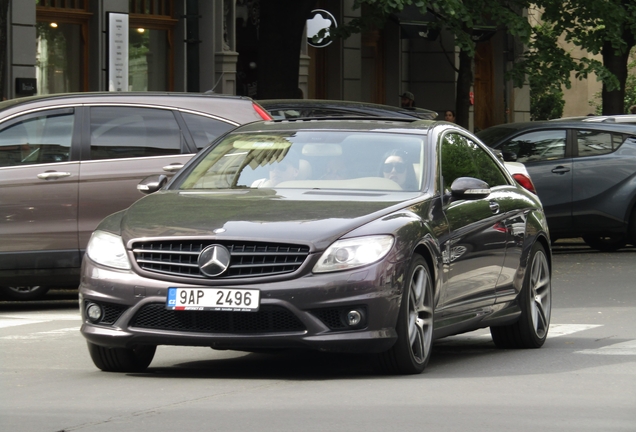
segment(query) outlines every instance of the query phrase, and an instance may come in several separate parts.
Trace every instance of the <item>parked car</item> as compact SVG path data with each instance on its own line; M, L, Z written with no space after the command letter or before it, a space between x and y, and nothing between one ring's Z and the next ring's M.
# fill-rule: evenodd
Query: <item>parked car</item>
M481 131L477 135L483 142L501 152L505 160L524 163L546 211L552 239L582 237L589 246L602 251L612 251L636 242L636 126L622 123L573 121L543 121L499 125Z
M405 108L386 105L352 101L305 99L274 99L270 100L258 100L259 104L264 108L269 111L274 119L287 119L304 118L327 117L367 117L372 116L390 118L434 119L438 116L437 112L421 108Z
M625 114L621 115L595 115L585 116L567 117L556 119L550 121L573 121L577 120L586 122L590 122L597 123L595 122L612 123L621 123L636 124L636 115L632 114Z
M489 326L497 347L538 348L547 338L551 312L551 253L548 229L539 198L517 184L499 160L468 131L445 122L373 120L369 118L256 122L233 130L191 160L167 185L165 175L150 176L138 186L149 194L128 208L106 218L93 233L84 258L80 288L81 328L94 364L103 371L143 371L151 364L157 345L187 345L251 351L293 347L369 354L384 372L400 374L419 373L427 366L434 339Z
M105 216L127 207L142 196L136 189L137 182L150 174L161 173L169 177L178 170L199 150L209 144L211 140L241 124L271 117L249 98L159 93L80 93L16 99L0 103L0 247L0 293L6 298L21 300L39 298L52 286L77 286L82 255L92 231Z

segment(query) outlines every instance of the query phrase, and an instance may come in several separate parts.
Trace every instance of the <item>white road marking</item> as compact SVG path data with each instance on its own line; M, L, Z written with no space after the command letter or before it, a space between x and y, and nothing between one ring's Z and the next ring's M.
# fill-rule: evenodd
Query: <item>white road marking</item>
M576 354L606 355L636 355L636 340L628 341L607 346L596 349L590 349L573 352Z
M3 319L0 319L0 328L4 328L23 325L27 324L31 324L44 322L47 320L42 320L20 319L8 318L10 319L1 318Z
M549 328L548 338L562 336L594 328L602 326L603 325L581 324L551 324Z
M491 341L490 331L481 329L477 331L448 337L436 342L439 344L453 344L455 343L464 345L468 343L486 343ZM549 328L548 338L558 337L583 331L601 326L602 325L582 324L551 324Z
M41 332L37 332L25 335L12 335L0 337L0 340L36 340L45 338L48 339L73 333L79 333L80 327L69 327L71 328L66 328L49 331Z

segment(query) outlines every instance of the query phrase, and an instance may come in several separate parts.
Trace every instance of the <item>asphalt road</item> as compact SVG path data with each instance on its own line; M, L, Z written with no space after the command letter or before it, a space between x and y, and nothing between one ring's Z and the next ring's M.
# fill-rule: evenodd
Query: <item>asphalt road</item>
M536 350L496 350L486 329L437 341L428 369L422 375L401 377L376 376L363 357L304 353L253 354L188 347L159 347L147 374L116 374L100 372L92 364L79 330L76 290L51 291L45 301L29 303L0 303L0 431L317 431L590 431L636 431L636 247L609 254L593 251L578 242L557 242L554 253L552 326L544 348Z

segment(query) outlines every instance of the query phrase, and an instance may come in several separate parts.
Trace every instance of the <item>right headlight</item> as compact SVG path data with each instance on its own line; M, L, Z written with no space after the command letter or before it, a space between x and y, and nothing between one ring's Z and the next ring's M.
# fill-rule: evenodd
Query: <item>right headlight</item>
M85 253L95 262L102 265L115 268L129 270L131 266L127 256L123 241L121 237L107 232L98 230L93 233L90 239Z
M389 235L380 235L339 240L335 242L323 253L318 262L313 269L313 273L320 273L345 270L368 265L380 260L389 252L394 242L393 236Z

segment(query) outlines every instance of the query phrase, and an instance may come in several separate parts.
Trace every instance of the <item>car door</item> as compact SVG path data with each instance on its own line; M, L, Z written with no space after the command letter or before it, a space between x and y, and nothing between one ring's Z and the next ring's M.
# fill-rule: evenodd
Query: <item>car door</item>
M41 110L15 117L0 124L0 270L27 270L78 267L80 262L77 231L79 162L75 150L79 143L80 122L74 108L64 108Z
M553 128L523 133L512 138L496 148L506 155L515 155L515 161L523 163L528 171L543 205L550 229L556 233L570 230L572 226L573 172L571 152L569 144L568 129L562 128Z
M442 239L442 248L445 265L445 288L440 305L439 312L442 316L460 313L466 310L484 307L494 304L497 284L504 264L508 234L506 227L506 201L509 185L504 174L487 152L468 137L454 132L443 135L440 145L442 184L445 190L443 207L449 226L449 234ZM450 195L450 186L455 179L460 177L473 177L486 181L491 188L491 194L483 198L455 198Z
M600 231L622 230L628 215L630 199L624 195L628 189L620 186L627 183L634 174L634 156L629 154L621 155L620 146L627 140L636 138L605 130L585 129L575 130L575 154L573 158L573 222L577 232L582 233Z
M84 142L80 172L79 195L79 238L80 248L84 249L93 230L102 219L108 215L126 208L143 196L135 187L144 178L153 174L163 174L171 176L183 166L195 153L186 143L181 129L172 109L141 106L127 106L106 105L85 107L88 119L84 128Z

